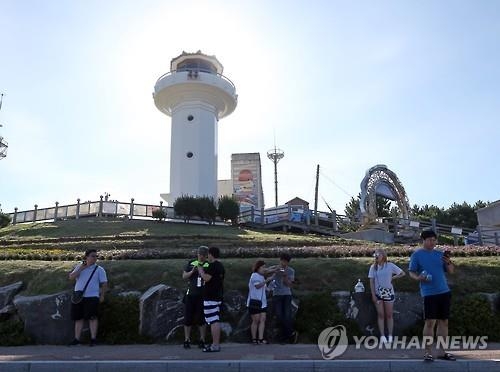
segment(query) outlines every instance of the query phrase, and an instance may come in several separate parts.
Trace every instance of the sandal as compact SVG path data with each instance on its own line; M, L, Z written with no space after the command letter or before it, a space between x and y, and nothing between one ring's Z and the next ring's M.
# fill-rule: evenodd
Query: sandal
M450 353L446 352L445 351L444 355L443 355L437 358L444 360L452 361L456 361L456 359L454 355Z
M219 345L219 347L215 347L212 345L208 347L207 347L202 350L204 352L220 352L221 350Z
M258 344L268 344L269 342L265 339L259 339L258 342Z
M259 343L260 342L256 339L252 339L252 344L254 345L258 345Z
M424 357L424 361L429 362L433 362L434 360L433 356L429 353L425 353Z

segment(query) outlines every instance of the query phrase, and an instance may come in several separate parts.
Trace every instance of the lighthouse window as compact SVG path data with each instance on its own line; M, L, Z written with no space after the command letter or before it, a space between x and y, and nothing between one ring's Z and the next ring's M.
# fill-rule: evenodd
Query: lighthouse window
M193 153L191 152L189 152L185 155L189 158L192 158L193 157Z
M187 118L188 121L192 121L194 119L193 115L189 115Z

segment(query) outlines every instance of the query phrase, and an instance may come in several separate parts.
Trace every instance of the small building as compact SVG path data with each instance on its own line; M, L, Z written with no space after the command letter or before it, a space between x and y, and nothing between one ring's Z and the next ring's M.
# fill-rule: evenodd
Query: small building
M309 202L306 201L298 197L295 197L284 204L286 205L295 206L293 207L301 206L304 210L309 210Z
M490 203L488 206L481 208L476 211L478 223L478 225L483 226L500 226L500 200Z

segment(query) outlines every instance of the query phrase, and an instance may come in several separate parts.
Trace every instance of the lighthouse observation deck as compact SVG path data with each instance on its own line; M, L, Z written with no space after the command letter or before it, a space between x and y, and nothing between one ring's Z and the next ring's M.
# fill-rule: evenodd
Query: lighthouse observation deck
M220 119L232 113L236 107L237 103L237 99L236 88L232 81L222 74L222 66L215 58L206 56L186 58L187 56L182 55L173 60L171 66L171 71L161 76L155 84L153 96L156 107L166 115L171 116L174 108L181 103L192 102L204 102L214 107L217 113L217 118Z

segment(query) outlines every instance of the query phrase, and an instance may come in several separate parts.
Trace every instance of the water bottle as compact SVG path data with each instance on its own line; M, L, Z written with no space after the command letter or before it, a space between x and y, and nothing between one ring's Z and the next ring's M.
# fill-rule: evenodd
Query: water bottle
M365 292L365 288L362 282L361 283L361 279L358 279L358 281L354 287L354 291L357 293L360 293Z
M420 275L424 277L427 282L432 281L432 275L430 274L425 270L424 270L420 273L422 274Z

